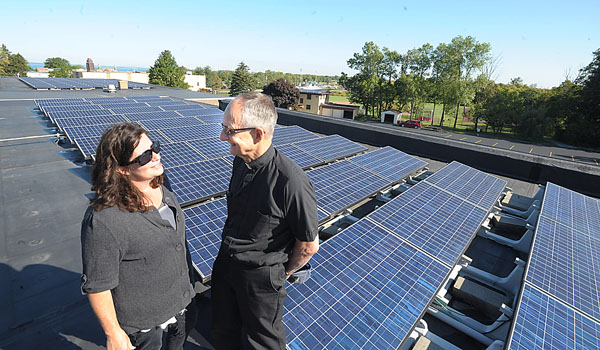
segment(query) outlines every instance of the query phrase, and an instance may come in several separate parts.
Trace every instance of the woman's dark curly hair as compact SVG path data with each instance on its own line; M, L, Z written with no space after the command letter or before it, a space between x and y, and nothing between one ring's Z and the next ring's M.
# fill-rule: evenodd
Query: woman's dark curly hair
M128 164L134 150L138 146L142 134L148 134L142 127L129 123L122 123L111 127L104 131L97 149L95 162L92 172L92 190L96 194L90 201L93 208L97 211L117 205L121 210L125 210L130 212L147 211L149 207L145 205L144 195L132 184L129 176L116 171L120 164ZM162 174L152 180L150 185L155 188L163 184L164 179Z

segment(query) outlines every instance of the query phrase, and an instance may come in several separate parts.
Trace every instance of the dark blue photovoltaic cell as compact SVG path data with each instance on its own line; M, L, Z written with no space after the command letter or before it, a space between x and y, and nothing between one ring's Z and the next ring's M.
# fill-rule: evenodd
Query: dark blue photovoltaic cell
M147 130L158 130L170 128L189 126L198 125L204 125L205 123L193 117L178 117L180 118L159 119L141 120L137 122Z
M399 181L414 172L426 166L427 162L420 160L405 153L388 146L383 148L354 157L349 160L377 174L386 178L391 182Z
M148 112L126 113L123 114L128 120L133 121L137 121L155 119L168 119L179 118L182 116L172 111L160 111L158 112Z
M140 104L140 106L132 106L118 107L110 108L111 111L116 114L136 113L151 112L156 112L163 111L160 107L152 106L148 106L144 104Z
M489 209L485 210L435 187L422 181L369 215L368 219L383 226L400 237L429 253L448 265L453 266L475 234L480 225L486 217Z
M104 115L109 115L114 114L109 110L82 110L78 111L62 111L47 113L45 114L53 121L59 118L72 118L89 116Z
M60 112L78 111L99 110L104 110L101 106L91 104L90 102L85 104L66 105L54 106L47 106L43 107L43 111L47 113ZM110 114L110 112L106 110L106 114Z
M222 158L207 160L185 165L169 168L165 170L168 176L175 194L180 203L184 203L198 200L224 193L228 187L231 174L232 164Z
M202 125L199 125L183 127L165 129L161 129L161 132L174 142L179 141L183 141L202 138L212 138L219 137L220 133L222 129L221 125L217 124L206 124Z
M90 125L109 124L113 124L122 123L127 121L123 116L119 115L106 115L102 116L93 116L73 118L57 119L54 120L55 124L62 130L66 127L85 126Z
M207 159L202 155L195 149L188 144L184 142L178 142L174 143L161 144L161 161L164 167L167 168L180 165L192 163Z
M311 181L315 189L318 206L330 214L336 213L361 200L383 188L389 184L389 180L372 173L347 160L343 160L323 167L308 171L307 175Z
M89 125L85 126L69 127L63 129L65 133L72 142L80 138L97 137L101 136L105 129L109 128L113 124L101 124L97 125Z
M302 150L292 144L277 146L276 149L280 152L285 155L289 158L297 163L300 167L304 168L316 165L322 163L322 160L319 159L305 151Z
M94 158L96 153L97 147L100 141L100 137L98 136L99 137L80 138L74 141L82 153L85 159L92 158Z
M186 238L189 246L193 264L203 279L207 280L212 273L212 268L220 246L222 230L227 216L227 206L225 197L217 200L212 201L190 208L184 210L186 221Z
M600 201L570 190L552 183L548 183L545 191L544 206L542 214L541 214L572 228L589 235L594 235L600 239Z
M195 103L187 105L168 105L161 107L165 110L181 111L182 110L194 110L203 108L204 106L199 105Z
M506 186L506 181L482 172L455 161L445 167L443 172L439 171L427 178L426 181L455 194L483 208L489 209L497 200L501 192Z
M287 331L288 349L395 349L399 347L416 323L450 271L448 267L420 252L398 238L366 220L361 220L324 243L311 261L313 268L312 277L304 284L292 284L287 288L288 294L283 321Z
M600 320L600 239L583 233L548 218L543 215L539 218L533 247L530 256L528 269L525 280L552 295L563 302Z
M525 283L515 320L513 333L507 348L511 350L554 350L577 349L600 349L600 323L555 300L544 293Z
M222 117L223 113L224 112L216 108L205 108L201 106L194 106L197 108L191 109L178 110L177 113L181 114L183 116L218 116Z
M186 142L202 153L207 159L211 159L223 157L230 155L230 145L226 142L221 141L217 138L213 138L197 139L189 140Z
M278 146L306 140L318 138L319 136L298 126L289 126L275 129L273 136L273 145Z
M317 215L319 223L320 222L325 219L326 219L330 216L327 213L322 210L318 208L317 211Z
M307 152L319 158L324 161L329 161L348 156L365 150L367 148L338 135L330 135L330 136L297 142L293 144L302 150Z
M200 116L195 116L197 119L203 121L204 123L211 124L221 124L223 117L222 115L198 115Z

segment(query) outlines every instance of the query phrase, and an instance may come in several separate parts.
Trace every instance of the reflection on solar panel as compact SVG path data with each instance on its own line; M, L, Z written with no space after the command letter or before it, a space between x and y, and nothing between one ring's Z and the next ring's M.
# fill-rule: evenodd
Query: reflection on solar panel
M513 350L524 350L547 349L557 350L568 349L600 349L600 323L596 320L591 319L540 291L526 283L523 288L523 292L515 320L514 329L508 349Z
M115 124L124 122L128 122L123 116L119 115L100 115L98 116L93 116L73 118L60 118L54 120L55 124L61 129L68 127L81 126L103 124Z
M85 126L69 127L63 129L65 133L72 142L80 138L99 137L101 136L105 129L109 128L112 124L101 124L97 125L89 125Z
M178 142L176 143L161 144L161 161L164 167L167 168L180 165L187 164L207 159L203 156L196 150L185 142Z
M467 166L461 164L457 162L452 162L444 168L443 172L438 172L427 178L427 182L445 189L450 192L455 193L468 201L484 208L488 208L496 202L500 193L506 187L506 181L489 175Z
M222 129L221 125L217 124L207 124L203 125L199 125L166 129L162 129L161 132L174 142L179 141L183 141L201 138L213 138L218 137Z
M274 131L273 140L273 145L278 146L306 140L319 138L317 137L319 136L309 131L297 126L291 126L287 127L278 128Z
M300 167L305 168L316 165L322 163L322 160L305 151L300 149L292 144L285 145L281 145L276 147L278 151L285 155L298 164Z
M289 349L394 349L398 348L419 319L448 273L450 269L367 220L361 220L324 243L311 261L313 268L312 278L303 284L289 286L285 305L284 324L287 330L287 341Z
M323 167L308 171L307 175L314 186L316 194L318 206L330 214L334 214L376 192L389 185L389 180L372 173L361 167L347 160L343 160Z
M392 182L398 181L404 178L410 174L426 166L427 163L389 146L351 158L350 161L359 165L364 168L368 169L377 174L386 178Z
M205 282L212 273L212 267L220 246L222 230L227 216L227 205L225 197L217 200L211 201L192 208L185 209L184 212L186 219L186 238L189 246L193 264Z
M97 147L100 141L100 137L78 138L75 142L78 147L81 151L83 155L84 159L95 158Z
M131 121L149 120L154 119L168 119L181 118L181 116L175 112L171 111L157 111L153 112L144 112L128 113L122 114Z
M172 188L180 203L192 202L223 193L227 190L231 174L232 164L221 158L218 158L185 165L167 168L166 171L172 184Z
M187 142L192 146L203 154L207 159L211 159L223 157L230 155L230 147L228 143L220 141L217 137L211 137L213 138L198 139L188 140Z
M412 243L448 265L453 266L468 244L485 218L489 209L485 210L465 201L458 197L433 186L425 181L422 181L410 189L367 216L371 220L378 223L400 237Z
M197 125L201 125L205 124L205 123L193 117L179 117L181 118L159 119L142 120L138 122L146 129L149 130L157 130L178 127Z
M325 161L330 161L366 150L365 147L349 140L338 135L332 135L326 137L308 140L294 143L295 146ZM284 127L280 130L286 129Z

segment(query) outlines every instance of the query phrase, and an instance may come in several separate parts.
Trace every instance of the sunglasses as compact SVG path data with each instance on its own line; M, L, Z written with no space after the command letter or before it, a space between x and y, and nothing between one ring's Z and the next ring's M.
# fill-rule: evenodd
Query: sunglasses
M222 132L226 134L228 136L230 136L239 132L253 130L255 129L255 127L245 128L232 129L225 125L221 123L222 127Z
M160 154L160 145L159 141L154 141L152 144L151 148L145 151L137 157L130 162L125 165L127 166L136 163L137 163L141 166L143 166L147 164L152 160L153 154L154 153L158 154L159 152Z

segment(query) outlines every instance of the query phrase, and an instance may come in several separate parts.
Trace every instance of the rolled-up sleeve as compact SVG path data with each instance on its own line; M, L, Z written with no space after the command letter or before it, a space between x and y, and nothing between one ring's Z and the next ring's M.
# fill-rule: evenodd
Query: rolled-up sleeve
M315 192L312 184L306 175L302 174L288 183L287 194L287 208L286 219L296 239L305 242L311 242L316 239L318 232L317 206Z
M83 271L81 281L81 287L82 293L97 293L115 288L119 283L119 265L121 256L118 243L113 234L101 221L96 219L92 208L88 208L82 222L81 234L82 252Z

